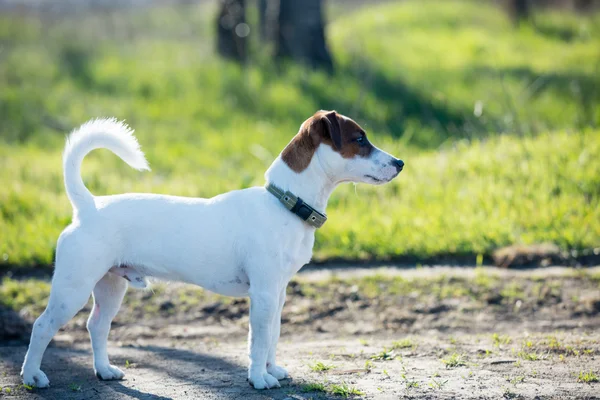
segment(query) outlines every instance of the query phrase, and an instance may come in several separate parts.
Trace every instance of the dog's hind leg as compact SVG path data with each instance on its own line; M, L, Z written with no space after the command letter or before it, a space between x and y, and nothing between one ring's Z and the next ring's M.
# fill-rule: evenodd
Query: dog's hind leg
M127 288L127 282L121 277L111 273L107 273L96 285L93 291L94 305L86 325L90 335L92 345L94 362L94 368L96 375L99 379L106 380L122 379L125 375L120 369L110 364L107 351L107 342L111 323L118 311Z
M21 375L25 384L41 388L49 386L49 380L40 368L43 355L49 343L58 330L68 322L87 302L96 283L107 271L109 266L103 267L100 262L101 256L97 254L76 255L68 251L64 253L61 249L60 240L57 249L56 267L49 299L46 309L34 323L29 347L22 368ZM87 260L94 260L93 266Z
M46 376L40 368L43 355L49 343L59 329L63 326L85 305L89 298L94 283L81 282L70 287L65 287L64 282L64 277L54 276L49 302L45 310L35 322L33 326L29 348L25 357L24 363L22 368L21 375L25 384L42 388L48 386L49 382Z

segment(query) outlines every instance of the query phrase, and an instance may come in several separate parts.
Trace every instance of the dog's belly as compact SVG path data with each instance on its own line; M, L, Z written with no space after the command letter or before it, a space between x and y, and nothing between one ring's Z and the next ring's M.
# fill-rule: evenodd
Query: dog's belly
M145 287L145 278L150 277L170 281L178 281L196 285L215 293L227 296L238 297L243 297L248 295L249 286L249 280L244 271L231 265L224 265L221 263L210 263L186 266L180 262L168 263L156 263L157 257L150 257L151 259L133 266L130 265L124 268L121 266L112 268L111 272L118 274L128 280L133 287Z
M243 297L247 296L250 285L247 277L241 277L237 276L232 279L220 279L215 282L209 283L205 288L215 293L227 296L238 297Z
M251 280L272 279L276 286L287 282L302 265L309 261L314 238L312 231L308 232L300 220L289 218L288 212L277 204L273 208L264 206L274 199L260 187L227 193L208 200L156 195L134 194L97 198L98 212L94 219L81 224L93 227L93 234L114 256L114 267L123 264L129 267L134 278L148 276L171 281L180 281L197 285L219 294L230 296L247 296Z

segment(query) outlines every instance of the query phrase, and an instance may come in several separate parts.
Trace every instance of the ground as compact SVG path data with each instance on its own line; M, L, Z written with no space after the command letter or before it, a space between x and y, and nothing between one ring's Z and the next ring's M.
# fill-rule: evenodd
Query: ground
M600 268L581 270L557 267L524 271L436 267L405 270L391 268L312 271L303 272L289 287L278 359L293 377L276 390L256 391L246 383L246 359L247 301L222 298L189 286L156 284L154 292L130 291L111 332L110 351L112 362L126 371L126 379L119 382L98 382L91 368L91 352L85 329L85 313L81 313L59 334L47 352L42 367L52 382L49 390L23 388L17 375L27 346L18 334L0 343L0 385L6 398L99 399L165 399L222 398L233 399L338 398L345 395L370 398L598 398L600 366ZM27 306L17 305L22 311L18 316L28 323L44 304L41 300ZM48 286L42 279L35 291L44 293ZM3 297L14 280L5 279Z

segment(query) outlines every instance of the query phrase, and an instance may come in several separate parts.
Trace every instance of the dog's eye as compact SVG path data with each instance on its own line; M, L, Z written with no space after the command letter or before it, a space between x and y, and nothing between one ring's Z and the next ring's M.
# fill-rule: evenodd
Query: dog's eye
M360 146L361 144L361 146L366 144L366 138L364 136L360 136L354 140L359 144Z

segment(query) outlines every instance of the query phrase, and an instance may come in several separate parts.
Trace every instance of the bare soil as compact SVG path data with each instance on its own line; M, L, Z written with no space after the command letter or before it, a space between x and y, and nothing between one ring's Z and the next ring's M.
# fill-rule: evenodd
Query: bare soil
M100 382L93 375L89 342L85 328L86 313L80 313L55 339L46 353L42 367L51 381L50 389L29 389L22 386L18 376L27 341L22 335L0 341L0 397L46 399L277 399L340 398L340 393L354 388L359 398L540 398L600 398L600 384L594 376L600 376L600 270L595 268L578 273L568 268L551 268L526 271L482 270L437 267L406 271L393 269L304 272L289 288L279 349L279 361L293 377L282 382L282 389L255 391L246 383L248 303L245 299L231 300L180 284L156 285L154 292L130 291L111 332L109 353L113 363L126 371L125 381ZM26 308L17 314L25 327L34 319L42 304ZM332 369L315 372L317 362ZM323 391L315 390L315 384L322 384Z

